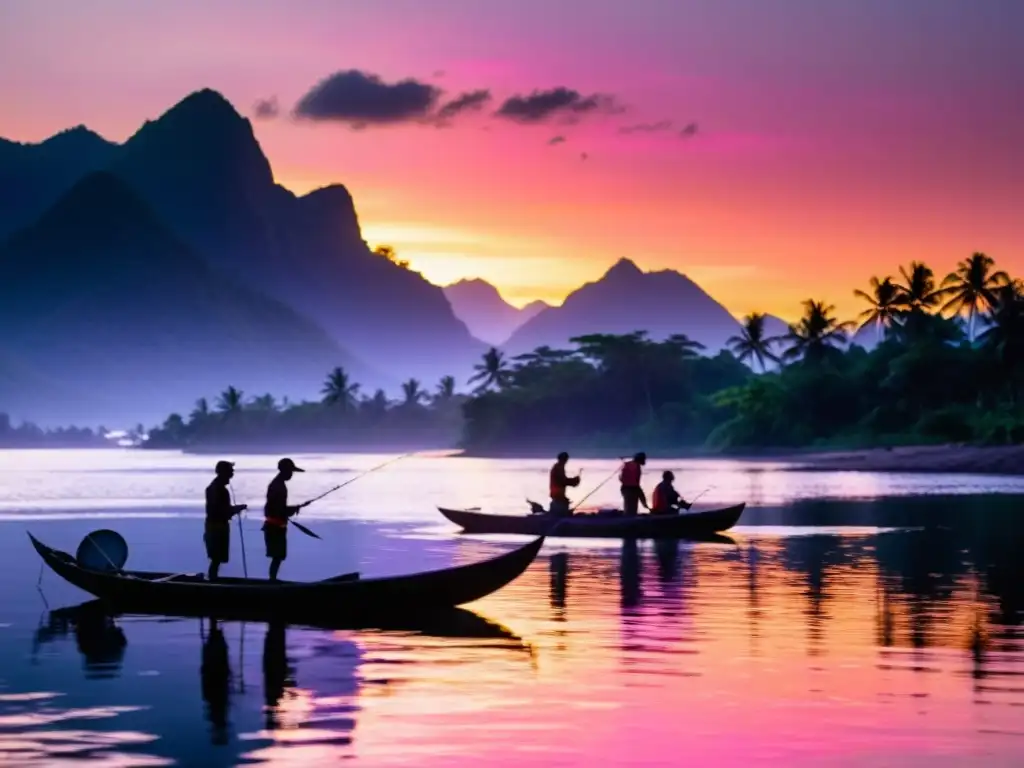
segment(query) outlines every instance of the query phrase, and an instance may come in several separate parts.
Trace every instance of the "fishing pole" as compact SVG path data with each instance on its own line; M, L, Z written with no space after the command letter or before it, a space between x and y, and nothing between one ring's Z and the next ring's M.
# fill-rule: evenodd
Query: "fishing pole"
M242 512L245 510L239 510L237 521L240 534L241 547L243 562L243 572L246 579L248 578L244 532L244 529L242 523ZM229 482L228 487L230 500L233 507L235 506L235 499L231 485Z
M358 479L399 460L407 457L415 455L416 451L396 457L394 457L370 469L363 472L311 499L304 503L304 506L321 499L337 490L344 487Z
M622 469L622 465L620 465L607 477L597 486L588 493L575 505L571 508L570 513L575 512L582 504L585 501L610 480Z

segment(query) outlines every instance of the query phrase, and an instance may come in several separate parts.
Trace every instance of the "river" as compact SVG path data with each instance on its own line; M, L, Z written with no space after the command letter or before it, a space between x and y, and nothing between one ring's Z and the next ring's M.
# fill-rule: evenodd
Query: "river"
M336 631L139 616L70 621L63 610L90 598L41 567L24 531L71 553L89 530L114 527L129 541L129 569L205 571L202 537L203 494L216 457L133 450L0 451L0 555L4 576L0 605L0 761L3 765L76 764L87 757L102 765L282 765L343 760L370 766L824 765L837 766L1011 766L1024 762L1024 665L1023 478L783 471L771 463L651 459L644 475L649 490L662 469L674 469L679 490L706 507L746 500L748 507L728 544L549 540L528 572L507 588L468 607L486 630L459 637L411 632ZM292 532L281 578L310 579L358 569L365 576L404 573L486 558L524 539L459 535L435 506L480 506L489 512L526 512L525 498L544 500L548 461L415 456L371 473L302 511L299 519L322 536L320 541ZM246 569L265 575L259 511L277 456L239 456L233 493L252 508L245 520ZM289 484L295 501L314 496L389 458L381 455L294 455L305 471ZM614 472L611 461L572 461L569 468L585 468L579 498ZM242 574L241 542L236 534L224 575ZM616 484L611 480L587 501L615 502Z

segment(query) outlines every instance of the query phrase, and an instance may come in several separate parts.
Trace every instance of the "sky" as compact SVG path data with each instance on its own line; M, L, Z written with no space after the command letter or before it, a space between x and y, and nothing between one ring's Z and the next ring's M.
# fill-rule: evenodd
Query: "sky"
M737 316L755 310L795 319L805 298L826 299L848 316L861 309L851 291L916 259L930 262L941 278L974 251L984 251L1009 271L1024 275L1024 45L1024 2L1013 0L524 0L372 0L182 0L158 4L124 0L3 0L0 6L0 137L34 142L79 123L119 142L195 89L214 87L248 117L280 183L299 193L339 181L352 191L366 240L390 245L434 283L482 276L517 306L538 298L554 303L625 256L647 270L671 268L688 274Z

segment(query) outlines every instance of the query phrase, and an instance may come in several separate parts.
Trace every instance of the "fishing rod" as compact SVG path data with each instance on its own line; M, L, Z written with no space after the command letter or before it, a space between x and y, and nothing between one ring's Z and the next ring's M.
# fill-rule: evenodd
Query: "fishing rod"
M622 465L620 465L598 485L588 493L575 505L571 508L570 513L574 512L591 496L618 473L622 470ZM621 461L625 462L624 457L619 457Z
M417 454L413 452L394 457L340 484L305 502L303 506L307 505L319 500L332 493L363 477L386 466L399 460Z
M353 482L386 466L399 460L416 454L416 452L411 452L390 459L361 473L313 498L306 501L299 505L300 509L310 504L323 498L333 492L348 485ZM322 539L318 534L289 517L287 521L294 526L301 532L313 538Z

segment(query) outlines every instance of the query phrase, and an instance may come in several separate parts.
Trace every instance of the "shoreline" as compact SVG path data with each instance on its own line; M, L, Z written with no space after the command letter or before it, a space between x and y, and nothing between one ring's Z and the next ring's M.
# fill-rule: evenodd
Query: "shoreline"
M818 472L837 471L1003 475L1024 476L1024 445L982 446L963 444L941 444L853 449L774 449L729 453L710 453L694 449L662 452L656 449L646 451L654 462L662 457L681 460L740 461L784 465L773 468L779 471L803 471ZM299 442L275 445L210 445L176 449L187 455L204 455L227 453L242 455L304 453L415 454L483 459L554 459L559 446L546 450L515 449L478 451L436 444L419 446L388 443L357 445L306 444ZM568 449L572 458L578 460L613 460L623 458L625 452L595 449L577 451Z
M1024 475L1024 445L998 446L977 446L961 444L943 444L857 449L775 449L753 452L718 454L689 450L669 454L673 459L720 461L742 461L786 464L776 471L812 471L816 472L839 471L1002 475ZM489 458L524 459L553 458L553 454L530 451L463 452L459 455L471 458ZM570 452L573 459L617 459L622 455L612 451L586 451ZM659 454L655 451L648 451L648 456L656 461Z

